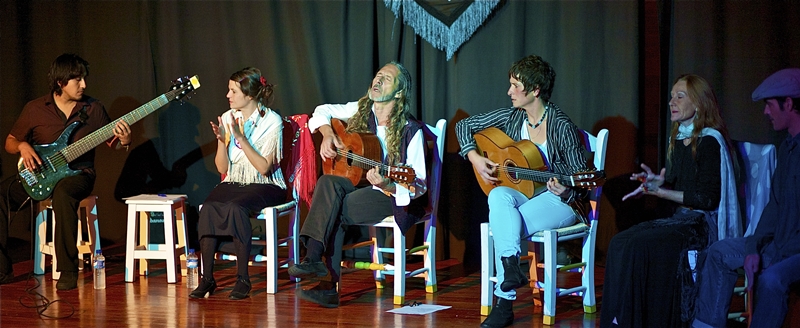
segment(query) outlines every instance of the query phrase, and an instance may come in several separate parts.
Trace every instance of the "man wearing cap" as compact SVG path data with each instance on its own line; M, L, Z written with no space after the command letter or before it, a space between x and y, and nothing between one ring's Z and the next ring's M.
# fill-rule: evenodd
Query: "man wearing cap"
M781 327L787 312L789 286L793 283L800 281L800 190L797 186L800 181L800 78L800 68L790 68L778 71L766 79L752 94L753 101L764 100L764 114L768 116L776 131L788 130L790 136L779 146L778 163L773 178L769 201L763 212L755 233L747 237L726 239L715 243L709 248L706 260L699 277L699 291L696 305L697 311L693 327L725 327L732 294L737 277L736 269L744 266L749 288L756 287L750 327Z

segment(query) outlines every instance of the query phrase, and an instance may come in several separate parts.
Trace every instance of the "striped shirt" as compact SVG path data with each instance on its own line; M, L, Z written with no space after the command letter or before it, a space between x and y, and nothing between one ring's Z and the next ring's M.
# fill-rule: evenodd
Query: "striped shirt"
M547 156L549 160L549 170L556 173L570 175L581 172L589 171L584 154L585 150L577 127L557 105L548 102L545 106L547 121ZM495 127L501 130L516 142L522 140L521 132L527 114L524 110L512 107L498 109L493 111L468 117L458 122L455 127L456 135L461 148L460 155L466 159L470 150L477 150L474 134L490 127Z

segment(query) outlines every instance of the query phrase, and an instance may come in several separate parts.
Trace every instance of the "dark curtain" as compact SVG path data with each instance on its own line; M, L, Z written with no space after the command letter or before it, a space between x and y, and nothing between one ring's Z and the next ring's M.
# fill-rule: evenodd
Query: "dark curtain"
M316 104L354 101L364 94L376 69L391 60L401 61L413 73L415 116L430 124L444 117L452 130L453 118L509 106L507 70L513 62L529 54L539 54L555 67L557 78L552 98L580 127L594 132L607 127L612 132L607 167L609 177L625 174L635 169L642 147L657 147L658 144L636 146L638 120L645 111L668 118L665 106L672 80L678 73L695 72L709 79L713 85L734 139L772 143L784 136L773 132L761 114L762 105L749 100L749 95L765 76L785 66L799 66L800 34L793 24L799 20L797 2L660 1L656 7L635 1L502 1L483 24L450 60L403 23L382 1L0 1L0 135L6 135L25 103L48 92L45 75L52 60L63 52L77 52L91 63L87 93L101 100L114 119L169 90L171 80L184 75L200 75L201 88L182 104L173 102L134 125L134 148L143 146L135 155L99 146L97 193L103 238L124 243L125 204L118 197L157 186L164 192L187 194L193 208L203 200L219 179L212 160L216 145L208 123L228 108L225 97L229 74L247 66L259 67L276 87L273 108L283 115L312 112ZM478 205L486 197L474 189L474 176L468 163L454 154L457 150L452 133L449 136L439 224L446 250L443 256L468 260L477 250L477 223L486 220L485 208ZM671 42L658 59L670 66L669 77L657 70L660 67L642 65L651 55L644 32L649 19L669 20L669 24L660 23L656 41L663 35ZM642 87L642 76L662 75L659 108L641 108L648 89ZM0 166L4 177L15 173L17 157L2 152ZM127 178L129 170L145 167L156 173ZM600 213L614 214L606 204ZM656 67L656 72L642 72L646 67Z

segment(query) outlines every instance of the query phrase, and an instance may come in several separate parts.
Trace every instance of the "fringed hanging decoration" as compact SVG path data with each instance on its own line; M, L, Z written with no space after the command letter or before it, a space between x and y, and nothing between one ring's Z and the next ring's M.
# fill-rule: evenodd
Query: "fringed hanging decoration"
M402 14L404 24L411 26L417 34L430 43L433 47L446 52L448 61L453 55L472 35L487 18L501 0L384 0L387 7L394 12L396 19Z

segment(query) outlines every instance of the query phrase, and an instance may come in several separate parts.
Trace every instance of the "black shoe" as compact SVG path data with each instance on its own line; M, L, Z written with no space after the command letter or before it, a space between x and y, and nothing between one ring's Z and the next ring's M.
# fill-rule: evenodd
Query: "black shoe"
M11 283L14 277L12 273L4 274L6 273L0 273L0 285L4 284Z
M296 293L301 299L312 302L318 304L323 307L330 308L335 308L339 306L339 293L334 289L322 289L318 286L311 289L307 290L298 289Z
M251 289L251 284L249 280L250 279L246 280L240 276L239 276L235 285L233 289L228 298L232 300L240 300L248 297L249 293Z
M500 328L509 326L513 323L514 319L513 308L513 301L504 299L499 297L496 306L492 310L489 315L481 324L480 328Z
M206 298L211 295L212 295L217 286L215 279L210 281L203 277L200 284L195 290L190 293L189 297L198 299L199 298Z
M66 271L61 273L60 279L58 281L56 286L57 290L69 290L77 288L77 284L78 272L76 271Z
M289 275L303 279L308 279L318 277L323 277L328 275L328 270L325 265L322 261L311 261L305 258L301 263L290 266L288 270Z
M519 264L519 256L511 256L509 257L501 257L502 265L504 269L503 281L500 288L503 292L507 292L523 286L529 282L528 278L522 271Z

